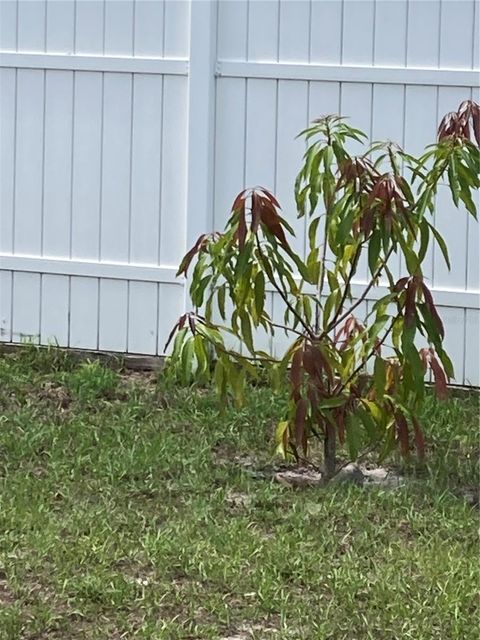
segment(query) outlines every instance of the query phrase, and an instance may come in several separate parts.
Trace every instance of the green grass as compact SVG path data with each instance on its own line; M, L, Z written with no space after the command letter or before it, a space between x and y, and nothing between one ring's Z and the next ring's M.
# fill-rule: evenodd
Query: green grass
M412 469L406 487L392 491L341 486L294 491L250 475L234 456L250 456L267 463L270 439L280 402L265 389L252 390L248 406L240 412L228 407L222 415L211 393L169 388L151 376L125 375L94 363L80 364L59 352L24 351L0 357L0 635L1 639L218 639L236 636L247 639L347 640L465 640L478 638L478 512L461 497L464 488L478 485L478 395L463 395L440 405L429 397L422 417L429 441L428 467L421 472Z

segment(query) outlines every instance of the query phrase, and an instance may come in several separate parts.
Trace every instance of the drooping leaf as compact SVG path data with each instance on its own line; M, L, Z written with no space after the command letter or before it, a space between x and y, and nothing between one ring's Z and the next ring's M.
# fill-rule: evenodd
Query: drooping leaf
M260 317L263 312L265 300L265 278L263 272L259 271L255 279L254 288L255 302L255 306L257 317Z
M380 357L376 357L374 365L374 381L375 395L378 401L382 399L385 391L386 381L386 368L385 361Z
M297 402L300 396L299 391L302 380L302 369L303 353L303 349L297 349L293 355L291 367L290 372L290 379L292 390L292 398Z
M400 445L400 449L403 456L408 456L409 452L409 443L408 426L407 421L405 417L401 411L397 411L395 414L395 419L397 430L397 435L398 441Z
M419 458L422 459L425 457L425 441L423 433L419 423L415 416L413 416L412 421L414 429L414 435L415 445Z
M432 224L428 223L430 230L434 236L437 243L441 251L446 264L449 270L451 270L451 266L447 247L445 242L443 238L436 228Z
M297 447L301 446L303 451L304 455L306 455L307 449L307 444L306 423L305 425L307 410L307 403L305 399L301 398L296 404L295 419L295 439Z

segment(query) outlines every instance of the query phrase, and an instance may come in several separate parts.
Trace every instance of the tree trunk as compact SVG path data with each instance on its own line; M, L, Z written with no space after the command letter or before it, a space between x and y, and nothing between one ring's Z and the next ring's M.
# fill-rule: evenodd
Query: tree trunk
M327 481L335 475L336 467L336 435L333 426L327 423L325 431L324 448L324 464L326 477Z

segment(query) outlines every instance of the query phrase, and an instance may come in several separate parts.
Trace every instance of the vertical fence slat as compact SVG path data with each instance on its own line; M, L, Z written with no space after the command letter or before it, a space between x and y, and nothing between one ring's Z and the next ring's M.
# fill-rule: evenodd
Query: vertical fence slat
M157 350L157 319L158 297L158 284L149 282L130 282L129 287L128 310L128 341L127 348L128 352L132 353L155 354Z
M74 52L74 32L75 12L76 8L75 3L68 0L47 0L46 51L50 53L57 53L70 54Z
M104 53L108 55L131 55L133 51L133 16L134 4L133 0L108 0L105 4L105 30L104 35L105 39L104 46Z
M46 89L44 156L43 215L43 240L42 251L44 255L68 257L70 249L70 217L72 161L73 84L74 72L68 71L46 71Z
M278 111L276 157L276 193L283 210L283 216L289 221L295 232L295 237L289 239L289 243L300 256L305 256L305 218L298 219L294 193L295 178L299 171L305 149L304 140L296 137L301 130L307 125L308 111L308 82L278 81Z
M0 3L0 50L5 51L16 51L17 43L17 13L18 7L17 0L3 0Z
M104 46L104 28L105 2L95 0L93 1L77 1L75 9L75 53L80 54L102 54Z
M309 36L310 40L310 60L312 63L331 64L340 64L342 53L342 23L343 17L342 2L335 0L328 0L324 2L319 2L312 0L311 7L310 32Z
M41 52L45 51L45 45L46 35L45 31L46 15L46 0L18 0L18 51L27 52Z
M0 212L0 252L12 252L13 246L14 204L15 169L16 108L16 69L0 69Z
M342 63L346 65L350 64L359 65L363 64L367 65L372 64L373 60L374 24L374 8L375 4L373 0L363 0L360 2L346 0L344 5L342 43L343 43L342 54Z
M284 0L280 3L279 30L279 61L307 62L309 60L310 38L306 36L311 32L309 24L311 9L311 3L307 0ZM300 38L299 34L305 34Z
M11 271L0 271L0 342L10 342L12 339L12 289L13 275Z
M165 9L164 2L140 1L136 1L135 6L134 37L134 56L155 56L162 57L164 48L164 13Z
M165 353L164 347L172 328L184 310L184 298L181 293L181 289L178 285L172 284L164 284L160 283L159 288L158 315L158 333L157 352L160 356Z
M72 225L71 248L72 258L99 259L99 230L101 195L102 118L102 106L103 84L101 75L96 73L84 72L75 74L75 101L74 105L75 115L73 143Z
M248 0L249 4L248 21L248 60L255 61L277 61L278 57L279 21L279 3L274 1L266 0Z
M245 101L246 81L242 79L232 78L217 79L217 101L215 131L215 199L214 230L222 230L229 216L232 204L236 195L244 188L245 127ZM236 122L236 126L232 126L232 122Z
M467 385L480 386L480 310L476 309L466 309L466 316L465 339L466 341L464 377L463 384Z
M244 0L231 0L227 2L219 2L218 7L218 27L217 31L218 49L218 59L223 60L245 60L247 48L247 31L248 3Z
M14 250L19 253L40 255L41 246L43 170L44 96L44 72L39 70L19 69L17 73L17 111L15 181L15 219Z
M277 84L275 80L252 79L248 81L247 90L246 144L245 159L245 181L247 187L262 186L274 192L275 188L275 170L277 125L276 119L277 99Z
M478 30L474 33L472 26L474 22L475 0L458 0L455 2L443 2L441 12L440 35L440 53L439 66L442 68L463 69L467 69L471 66L474 34L477 40L480 35ZM462 45L458 46L461 41Z
M385 2L381 1L376 3L375 11L374 58L374 64L380 66L404 66L406 62L406 37L408 6L408 0L396 0L393 2Z
M38 343L39 339L40 325L40 284L41 276L36 273L16 272L13 277L12 314L12 340L17 343L26 340Z
M96 278L82 277L72 277L71 281L70 300L69 343L69 347L80 349L98 349L98 312L99 290L99 280Z
M167 76L164 78L161 177L161 203L159 264L173 266L178 265L185 249L185 238L187 233L187 244L192 244L193 238L210 229L212 210L210 185L213 176L210 147L212 143L209 123L201 117L203 109L201 104L193 99L187 113L187 85L184 78ZM187 193L191 200L186 204ZM187 218L186 207L190 213ZM187 191L187 181L190 186Z
M407 39L407 67L438 67L439 38L440 22L440 2L437 0L428 0L430 1L413 2L409 2L409 9Z
M132 89L132 74L124 74L106 73L104 79L103 130L102 151L102 186L100 256L102 260L128 261L130 198L131 123Z
M52 344L63 346L68 344L69 291L70 285L68 276L45 274L42 276L41 299L41 311L40 342L43 344Z
M189 47L189 36L190 15L196 12L200 12L202 7L193 8L196 5L215 5L216 3L206 2L193 2L190 8L190 2L187 0L164 0L165 4L164 53L165 57L184 58L188 57ZM208 39L207 33L211 35L211 30L203 32L206 40Z
M131 168L132 172L130 234L130 242L129 261L133 263L156 264L159 250L159 235L156 231L158 227L160 212L160 177L162 134L162 118L163 82L161 77L138 74L134 76L133 121Z
M128 283L123 280L118 280L101 278L99 282L99 294L98 349L109 351L127 351L128 294Z

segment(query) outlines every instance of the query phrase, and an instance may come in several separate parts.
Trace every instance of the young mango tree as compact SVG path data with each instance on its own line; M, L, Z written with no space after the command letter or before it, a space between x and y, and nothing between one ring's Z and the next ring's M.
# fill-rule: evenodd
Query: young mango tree
M308 147L294 187L299 218L307 218L308 246L305 256L297 254L288 241L294 232L281 213L279 201L262 186L243 190L235 199L225 231L202 235L184 257L177 274L185 277L194 262L189 284L193 311L182 316L173 329L167 344L174 340L167 367L185 383L213 381L223 402L231 395L240 407L249 381L267 373L275 391L288 391L288 405L276 431L276 452L305 462L313 438L323 441L325 478L335 475L337 445L345 445L350 459L355 460L365 448L377 448L383 457L397 445L405 456L414 446L419 456L424 456L424 437L416 415L425 395L427 370L431 370L438 397L446 396L448 380L454 376L453 366L443 346L444 329L422 269L430 245L435 241L449 267L447 245L434 225L435 199L440 184L447 183L454 205L462 205L476 219L475 191L479 188L480 106L467 100L441 121L437 140L417 159L391 143L375 143L364 147L364 153L353 156L348 151L349 141L366 144L366 136L336 115L321 117L302 133ZM293 341L279 358L257 347L255 338L260 329L273 335L287 330ZM272 291L285 308L283 322L278 322L265 307L266 291ZM368 263L368 282L355 285L355 299L351 290L362 259ZM365 319L357 317L358 308L367 298L373 302ZM397 273L401 255L404 273ZM416 347L420 336L426 347Z

